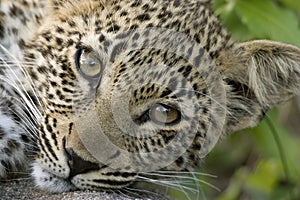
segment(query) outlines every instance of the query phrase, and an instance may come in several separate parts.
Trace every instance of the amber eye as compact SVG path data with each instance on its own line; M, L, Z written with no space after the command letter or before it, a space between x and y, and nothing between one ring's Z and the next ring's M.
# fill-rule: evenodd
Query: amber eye
M181 118L181 114L176 108L169 106L161 104L154 104L149 110L149 116L152 121L157 124L162 125L174 125L174 124L179 122Z
M84 78L95 78L99 77L102 70L102 64L97 54L93 51L91 51L87 49L79 49L76 54L75 59L75 61L77 68L81 74L82 76L83 74Z

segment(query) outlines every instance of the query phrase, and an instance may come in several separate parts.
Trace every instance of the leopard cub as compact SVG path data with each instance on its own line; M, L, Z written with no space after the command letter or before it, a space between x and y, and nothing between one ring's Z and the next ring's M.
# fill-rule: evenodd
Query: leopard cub
M156 183L157 179L178 171L192 171L213 148L220 138L231 133L256 125L270 108L288 100L300 92L300 49L294 46L273 41L259 40L238 43L232 39L213 12L210 0L101 0L63 0L26 0L22 1L2 0L0 4L0 137L0 179L10 178L17 171L30 169L36 185L42 189L52 192L62 192L79 189L117 190L141 181Z

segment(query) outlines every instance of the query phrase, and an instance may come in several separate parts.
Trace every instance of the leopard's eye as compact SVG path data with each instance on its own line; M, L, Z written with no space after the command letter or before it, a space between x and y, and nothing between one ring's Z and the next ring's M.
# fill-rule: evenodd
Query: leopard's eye
M149 116L151 120L155 123L159 125L173 125L179 122L181 118L181 114L176 108L162 104L154 104L149 110Z
M81 74L85 78L95 78L99 77L102 70L102 64L97 54L93 51L91 51L87 49L81 49L77 51L75 58L75 63L77 68Z

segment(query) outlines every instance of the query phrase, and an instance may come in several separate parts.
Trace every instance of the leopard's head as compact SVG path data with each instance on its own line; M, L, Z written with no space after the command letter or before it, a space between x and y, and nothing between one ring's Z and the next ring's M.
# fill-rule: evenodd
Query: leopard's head
M28 70L41 101L38 147L39 151L33 169L33 175L38 186L51 192L63 192L74 188L87 189L116 189L128 186L135 181L145 181L153 179L154 171L191 171L212 149L221 136L249 127L254 126L261 120L268 109L290 98L300 91L300 50L294 46L268 41L255 41L243 43L234 43L213 13L208 0L192 1L177 0L163 1L137 0L111 1L90 1L67 0L65 1L49 1L49 7L53 9L36 36L27 46L25 58L36 63L36 67Z

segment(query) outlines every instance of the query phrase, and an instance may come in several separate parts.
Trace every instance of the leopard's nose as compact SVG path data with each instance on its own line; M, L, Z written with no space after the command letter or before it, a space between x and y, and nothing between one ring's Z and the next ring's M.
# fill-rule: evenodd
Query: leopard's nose
M71 148L66 148L66 151L68 159L68 164L70 168L70 173L69 178L71 178L79 174L88 173L86 172L98 170L100 169L99 164L93 163L89 161L87 161L78 156L75 151Z

